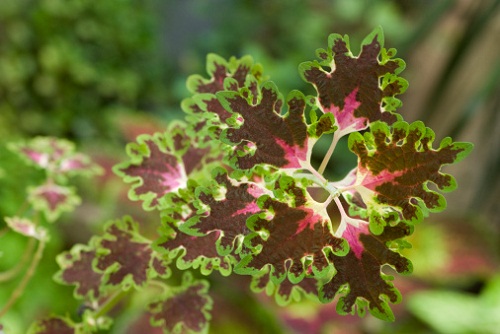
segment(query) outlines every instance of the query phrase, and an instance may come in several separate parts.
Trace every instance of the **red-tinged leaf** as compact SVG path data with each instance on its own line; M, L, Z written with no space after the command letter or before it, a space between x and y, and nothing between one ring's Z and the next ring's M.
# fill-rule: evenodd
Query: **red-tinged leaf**
M13 151L17 152L28 161L38 167L47 170L48 173L58 176L67 175L86 175L88 176L100 173L102 169L91 161L89 157L80 153L75 153L75 145L68 140L51 137L36 137L28 142L19 144L14 144L10 146Z
M91 300L95 300L101 296L101 287L103 280L103 274L96 272L92 264L96 256L95 250L91 247L82 245L74 245L70 252L63 252L57 257L57 261L61 269L55 276L55 278L59 283L67 285L75 285L76 287L74 293L75 297L79 299L84 298L88 298Z
M312 268L312 273L316 278L323 277L331 269L331 265L327 258L328 252L345 253L346 249L345 241L332 235L329 219L326 210L319 208L309 197L304 189L298 187L291 181L282 176L281 181L281 189L286 189L295 196L293 206L287 203L283 203L265 195L259 198L259 207L266 212L253 216L246 222L253 232L245 239L249 246L255 249L256 254L247 254L235 268L236 273L255 275L266 267L271 266L271 277L277 283L282 282L287 276L291 282L296 283L300 282Z
M211 316L209 312L212 308L212 300L208 295L208 282L201 280L194 280L189 272L185 272L183 278L182 286L169 288L160 299L149 306L150 313L152 314L151 321L154 326L162 327L165 333L198 333L207 332L208 328L208 322Z
M143 286L147 282L149 277L154 275L153 263L155 259L150 242L140 235L138 231L138 224L129 217L125 217L121 220L113 221L107 225L105 235L98 241L97 256L97 260L94 266L105 275L104 280L107 284L114 285L123 285L126 290L131 285L135 287Z
M274 297L277 303L282 306L287 305L293 301L298 302L305 296L313 296L317 297L318 293L318 280L312 277L306 277L298 283L293 283L286 279L280 283L273 282L268 271L254 276L252 280L251 287L254 292L260 292L265 291L266 294Z
M16 217L4 217L5 221L10 228L16 232L28 237L32 237L39 240L46 240L48 236L48 232L43 228L35 225L36 224L29 219L15 216Z
M162 253L167 253L170 259L177 258L176 265L179 269L184 270L190 268L200 268L201 274L208 275L214 270L218 270L222 275L226 276L230 274L232 270L232 264L233 260L228 256L222 256L217 252L216 243L219 238L219 232L209 234L206 236L194 236L184 233L175 227L167 227L168 232L162 231L163 237L157 240L154 245L155 249Z
M311 151L316 138L309 138L308 127L305 121L304 112L306 105L305 98L302 93L295 91L290 93L287 99L288 113L282 117L281 112L283 101L275 85L271 82L267 82L261 87L259 100L254 104L248 90L242 90L238 92L223 92L216 94L225 108L235 114L234 127L224 130L221 135L221 139L224 143L234 146L230 157L231 163L240 169L249 169L259 164L268 164L282 168L308 168Z
M228 61L215 54L209 54L207 57L207 71L210 77L207 79L199 75L193 75L188 78L187 85L190 92L195 93L215 93L226 89L224 84L227 78L232 78L238 87L234 86L232 90L236 90L239 87L244 87L247 77L250 75L258 79L260 79L262 75L262 67L258 64L254 64L252 57L246 56L239 59L232 57Z
M389 245L395 240L408 236L412 233L412 228L406 224L400 223L399 225L386 227L381 235L376 236L370 233L366 225L362 225L358 228L348 225L342 237L348 241L350 249L346 256L338 256L332 253L328 255L335 268L336 272L331 281L323 285L320 289L319 297L324 302L331 302L337 293L341 295L337 305L337 311L341 314L354 313L357 306L358 315L363 316L367 307L372 315L384 320L393 321L394 317L388 303L398 303L401 299L401 295L390 281L393 277L383 274L382 270L383 266L389 265L399 273L408 274L412 272L412 265L410 261L399 254L389 249Z
M136 143L131 143L127 145L127 150L130 160L115 166L114 170L117 175L123 178L125 182L133 184L129 192L130 199L143 201L143 206L145 210L161 209L160 199L168 193L173 192L186 186L187 180L187 176L180 153L175 151L173 139L169 132L164 134L147 135L139 136Z
M146 135L139 137L136 143L131 143L126 147L131 160L117 165L112 168L116 174L123 178L125 182L133 183L132 187L129 192L129 199L143 201L143 209L148 210L156 209L160 210L169 209L167 196L178 192L186 188L189 179L205 179L211 168L222 160L222 152L214 147L204 136L192 137L187 132L186 124L179 122L171 123L166 133L160 134L158 133L152 136Z
M150 322L150 317L149 313L144 313L144 314L127 326L126 331L124 334L136 334L140 333L155 334L164 334L164 332L161 328L157 327L153 327Z
M398 119L392 112L402 104L395 96L404 92L408 85L405 80L397 76L405 67L404 62L399 58L391 59L396 53L394 49L387 50L383 49L383 33L380 28L375 30L363 40L361 53L356 58L350 51L349 40L347 36L343 37L337 34L329 35L328 50L318 49L317 54L321 61L307 62L300 65L300 72L305 81L312 83L318 92L317 104L322 113L333 113L339 130L336 136L340 137L346 134L364 129L372 122L379 120L392 123Z
M226 120L233 115L225 109L220 103L214 94L221 91L237 91L239 88L246 87L251 91L256 92L259 81L262 75L262 67L258 64L254 64L252 58L248 56L238 59L233 57L228 61L214 54L207 55L207 70L210 77L206 79L199 75L193 75L188 78L187 82L187 86L193 96L182 101L182 108L187 114L195 116L187 118L197 127L195 134L204 133L200 130L209 130L211 134L218 138L220 131L225 125Z
M75 324L71 320L67 318L59 317L49 317L51 318L46 318L38 321L31 326L27 334L76 334Z
M216 186L211 189L207 188L197 188L196 195L200 202L199 206L201 211L208 210L202 214L191 218L179 227L183 232L193 235L201 235L214 234L217 230L219 237L217 240L217 249L219 254L226 255L234 252L238 253L241 243L242 238L250 232L246 226L246 222L249 217L262 211L257 204L257 198L265 193L271 193L257 183L249 182L239 182L229 177L224 169L218 168L212 172L212 177L215 182Z
M49 182L40 186L28 189L29 195L28 199L36 210L43 212L48 221L52 222L58 219L63 212L72 212L76 206L80 204L81 200L76 194L75 188L71 187L62 186Z
M445 138L438 149L433 149L432 146L435 136L433 131L425 127L422 122L415 122L409 125L405 122L397 122L391 127L381 122L373 123L369 131L363 136L358 133L353 133L349 139L349 147L358 157L358 166L356 172L356 180L347 193L361 198L365 205L357 210L354 206L352 211L365 217L370 217L370 228L373 233L380 234L388 220L395 220L399 217L410 225L421 221L428 211L435 212L443 210L446 206L446 202L443 196L439 193L430 189L428 184L433 183L440 190L444 192L450 191L456 188L455 179L450 175L441 172L442 166L460 161L472 150L472 144L466 143L453 143L450 138Z

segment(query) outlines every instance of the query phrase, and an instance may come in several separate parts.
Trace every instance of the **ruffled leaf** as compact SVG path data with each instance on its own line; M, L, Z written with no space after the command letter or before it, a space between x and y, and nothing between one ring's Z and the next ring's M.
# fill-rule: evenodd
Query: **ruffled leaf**
M117 175L123 178L125 182L133 184L129 192L129 198L133 200L139 200L143 201L143 206L145 210L151 210L160 208L159 200L168 193L176 191L177 189L185 187L187 182L187 177L183 163L179 153L175 151L173 140L169 133L161 134L158 133L153 136L147 135L138 136L137 143L131 143L127 145L127 151L131 160L115 166L114 170Z
M258 184L251 182L238 182L228 176L226 171L222 168L218 168L213 171L212 175L215 185L212 189L198 187L196 196L199 200L200 211L208 210L202 214L192 217L185 223L180 225L180 229L184 232L193 235L204 235L211 234L218 231L217 248L219 254L224 255L230 254L240 246L238 240L249 233L246 223L247 219L254 214L261 212L257 204L258 197L264 194L267 190Z
M259 164L269 164L283 169L292 168L296 169L309 167L309 163L312 147L316 139L309 134L304 115L306 104L304 95L297 91L291 92L287 99L288 112L285 116L281 116L283 100L273 82L265 82L259 92L258 102L253 102L253 98L248 90L243 89L238 92L222 92L217 95L225 109L233 113L233 127L224 130L221 135L221 140L232 147L230 158L232 164L240 169L250 169Z
M201 274L208 275L214 270L218 270L222 275L226 276L230 274L232 270L232 258L228 256L221 256L217 251L216 244L219 237L219 232L209 234L205 236L193 236L182 232L176 226L165 229L169 232L162 231L163 236L155 242L154 246L157 251L162 254L166 253L170 259L177 258L176 263L177 268L184 270L190 268L200 268Z
M251 91L255 92L262 74L262 67L258 64L254 64L253 60L250 56L246 56L239 59L232 57L227 61L218 55L212 54L207 55L207 71L210 78L204 78L199 75L193 75L188 78L187 83L188 90L194 95L190 98L186 99L182 102L182 107L185 112L196 117L189 118L192 123L196 124L197 131L203 128L208 130L211 126L217 136L220 132L220 127L225 125L226 120L231 117L231 113L226 110L220 103L215 95L219 91L238 91L241 87L246 87Z
M36 210L43 212L48 221L52 222L58 219L63 212L69 212L73 211L75 207L81 203L81 199L76 193L75 188L55 184L51 182L48 182L40 186L29 188L28 193L28 199Z
M277 283L272 280L271 279L269 271L255 275L252 280L251 287L252 291L257 292L265 291L266 294L274 297L277 303L282 306L288 305L292 302L299 302L304 296L313 297L317 297L319 284L317 279L313 277L306 277L298 283L292 283L289 279L285 279L282 283Z
M163 209L168 208L165 198L166 195L175 193L187 187L189 177L203 178L206 169L210 168L212 162L215 163L220 160L219 153L214 153L210 146L202 145L199 138L194 140L185 134L186 128L183 123L176 122L169 127L168 131L162 134L158 133L154 135L143 135L138 137L137 142L128 144L127 149L130 160L116 165L113 169L116 174L123 178L125 182L133 184L129 192L129 199L143 201L143 206L145 210Z
M189 272L184 273L182 285L176 288L174 287L169 288L156 302L150 304L149 309L152 315L151 319L153 326L158 326L163 328L165 333L202 333L208 331L208 322L210 318L210 311L212 307L212 300L208 295L208 282L201 280L194 280Z
M343 238L349 242L349 252L343 257L330 252L329 258L337 271L332 279L320 288L319 298L324 302L331 302L337 293L341 296L337 304L337 311L341 314L353 314L356 306L359 315L363 316L367 307L372 315L384 320L393 321L394 316L387 302L398 303L401 299L401 295L390 281L392 277L382 273L383 266L389 265L399 273L408 274L412 272L412 265L410 261L388 247L393 241L410 235L413 229L402 223L398 225L386 227L381 235L377 236L370 233L366 225L361 225L358 229L349 224L343 234Z
M249 247L254 248L255 254L246 255L235 268L237 273L254 275L263 270L266 266L271 266L271 278L278 283L283 281L287 276L292 283L299 283L309 272L312 267L312 274L316 277L323 277L332 267L326 255L330 252L335 252L341 254L346 252L346 245L343 240L334 236L331 231L331 224L325 210L318 207L309 197L305 189L296 186L294 182L288 177L281 177L280 182L281 189L285 189L293 198L291 203L285 203L278 201L267 195L261 196L258 201L260 208L265 212L253 216L247 221L248 226L253 232L245 240Z
M383 48L383 31L379 28L366 37L362 44L361 53L356 57L351 53L348 36L343 37L337 34L330 35L328 41L328 50L318 49L317 54L321 61L306 62L300 65L300 72L303 78L314 86L318 93L316 104L323 113L330 113L334 115L338 129L337 137L356 131L364 130L371 122L382 120L390 124L397 120L397 116L391 113L402 104L395 96L404 92L409 84L405 80L397 76L405 67L405 63L399 58L392 59L397 52L393 49L387 50Z
M96 258L96 251L92 246L80 245L76 245L68 252L63 252L57 257L57 261L61 269L55 276L56 281L66 285L76 285L74 294L77 299L81 299L86 298L92 300L97 300L101 295L101 286L103 286L103 274L94 270L93 263Z
M420 222L428 211L436 212L443 210L446 206L446 202L443 196L437 192L430 189L429 184L433 183L438 189L444 192L450 191L456 188L455 179L450 175L441 172L442 166L458 162L470 153L473 144L465 143L453 143L449 137L442 140L439 149L433 149L432 146L435 136L433 131L425 127L422 122L415 122L409 125L402 121L396 123L391 127L381 122L374 123L364 136L358 133L353 133L349 139L349 147L358 157L358 166L356 172L356 179L350 192L353 197L358 193L366 208L352 209L364 217L370 217L370 228L373 233L379 234L388 221L393 221L400 217L405 223L414 224Z
M103 273L105 283L113 286L120 285L127 289L131 286L138 287L144 286L150 276L154 274L154 268L153 263L155 259L150 242L140 235L138 231L138 224L129 217L124 217L123 219L111 222L107 225L105 235L99 239L96 254L98 257L94 267Z

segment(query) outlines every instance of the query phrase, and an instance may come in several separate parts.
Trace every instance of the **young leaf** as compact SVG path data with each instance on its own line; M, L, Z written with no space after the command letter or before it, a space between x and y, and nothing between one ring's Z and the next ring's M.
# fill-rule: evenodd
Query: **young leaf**
M91 300L97 300L101 294L101 287L103 284L103 274L98 272L94 269L92 264L96 257L95 249L91 246L81 245L76 245L68 252L62 252L56 259L61 269L55 276L55 280L62 284L69 285L75 285L76 287L74 292L75 298L80 299L85 298Z
M49 181L42 185L37 187L31 187L28 191L29 195L28 199L36 210L43 212L48 221L53 222L58 219L63 212L72 212L76 206L80 204L81 200L73 187L61 186Z
M393 112L401 103L395 96L404 92L409 84L405 80L397 76L405 67L405 63L399 58L391 59L397 52L393 49L387 50L383 48L384 37L381 28L375 30L363 40L361 53L356 57L351 53L348 36L343 37L337 34L330 35L328 41L328 50L318 49L317 54L321 61L307 62L300 65L299 69L304 80L313 84L318 93L316 105L324 113L333 113L338 129L337 137L339 138L350 132L364 130L371 122L382 120L390 124L399 119Z
M189 272L185 272L183 277L182 286L175 288L170 288L156 301L149 305L149 310L152 315L151 319L153 326L158 326L163 328L165 333L202 333L208 331L208 321L210 318L210 311L212 307L212 300L208 295L208 282L201 280L194 280Z
M359 316L363 316L366 308L375 316L384 320L393 321L394 317L388 303L398 303L401 299L401 295L390 281L393 278L382 273L382 266L389 265L399 273L408 274L412 272L412 265L410 261L388 248L389 242L411 235L412 229L408 225L401 223L395 226L389 226L385 228L382 234L377 236L370 233L366 225L361 225L358 229L349 224L344 232L343 237L349 244L350 249L346 256L338 256L332 252L328 255L336 270L335 276L329 282L321 286L319 296L323 302L331 302L337 293L341 295L337 305L337 311L341 314L354 313L356 304Z
M16 232L28 237L32 237L39 240L46 240L48 237L48 232L44 228L35 225L32 221L28 219L15 216L16 217L5 217L5 221L10 228Z
M155 274L153 263L155 259L153 252L150 245L150 241L140 235L138 229L138 224L129 217L124 217L123 219L111 222L107 224L105 235L99 239L96 253L97 259L94 267L104 274L104 281L108 284L115 286L120 285L127 290L131 285L137 288L144 286L150 276Z
M422 122L415 122L409 125L403 121L394 123L392 128L380 121L371 125L370 130L363 136L357 132L350 135L349 142L349 147L358 157L358 164L355 183L350 186L352 195L357 192L367 208L356 211L364 217L370 217L370 228L373 233L380 234L388 220L393 220L396 212L405 223L414 224L420 222L429 210L433 212L444 210L446 202L443 196L437 192L430 189L429 184L434 183L439 190L446 192L456 188L456 182L452 176L441 172L441 166L458 162L470 153L473 144L465 143L453 143L449 137L442 140L439 149L433 149L432 146L435 136L433 131L425 127Z

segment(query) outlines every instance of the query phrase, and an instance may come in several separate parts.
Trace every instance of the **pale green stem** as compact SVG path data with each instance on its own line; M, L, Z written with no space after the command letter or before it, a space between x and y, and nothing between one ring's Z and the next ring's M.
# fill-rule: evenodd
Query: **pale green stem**
M318 170L319 175L320 174L323 174L331 157L340 138L337 134L340 132L336 131L334 134L331 145L330 146L325 156L324 157L322 162Z
M129 292L130 291L121 290L117 291L101 305L98 309L95 314L95 318L99 318L99 317L103 316L113 309L119 301L120 302Z
M5 306L0 310L0 318L2 318L5 314L13 305L22 294L24 291L28 283L32 277L42 257L46 241L42 239L40 240L35 254L30 265L21 281L14 291L11 295Z
M4 272L0 273L0 282L2 282L10 280L14 277L18 275L29 259L31 254L32 254L35 244L36 240L33 238L29 238L28 243L23 254L22 258L17 263L14 267Z

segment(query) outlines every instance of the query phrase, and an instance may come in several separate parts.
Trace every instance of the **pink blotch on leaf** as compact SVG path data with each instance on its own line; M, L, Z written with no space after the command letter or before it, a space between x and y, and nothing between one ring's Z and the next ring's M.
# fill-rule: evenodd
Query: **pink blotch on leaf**
M359 235L362 233L364 234L368 234L368 225L361 225L358 227L348 224L342 236L349 244L351 250L359 260L360 259L363 251L365 249L359 239Z
M284 157L289 163L280 168L301 168L302 166L301 161L307 161L307 141L303 147L297 146L291 146L283 140L279 138L275 138L278 145L283 149L285 153Z

